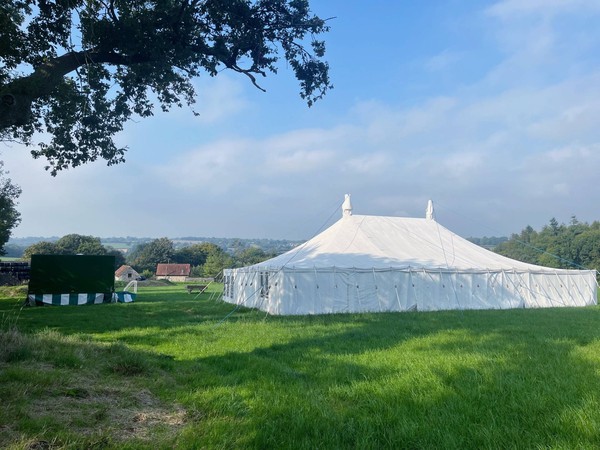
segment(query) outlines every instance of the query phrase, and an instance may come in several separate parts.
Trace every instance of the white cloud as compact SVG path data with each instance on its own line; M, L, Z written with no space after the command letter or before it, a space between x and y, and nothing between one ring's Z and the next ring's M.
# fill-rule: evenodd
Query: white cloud
M575 76L580 76L597 67L597 60L592 55L597 54L600 37L596 31L596 25L600 11L600 3L583 0L504 0L496 3L486 10L490 34L497 40L498 48L506 56L486 76L483 81L488 86L532 86L537 87Z
M529 124L529 132L532 137L557 140L569 139L578 134L584 139L591 137L597 137L600 132L597 120L600 115L600 103L595 96L600 94L600 92L598 92L586 100L582 99L581 103L571 105L563 110L557 111ZM585 91L585 96L590 96L591 91Z
M595 73L548 86L490 92L486 95L436 98L407 109L376 103L358 105L355 111L333 127L298 129L261 138L215 140L159 163L134 155L126 165L106 169L100 164L78 168L52 178L42 170L43 162L33 160L24 152L4 153L7 167L24 189L22 201L23 227L16 235L77 233L81 234L171 236L185 235L305 237L322 218L306 215L327 210L346 193L352 193L356 213L421 215L428 198L433 198L443 223L463 234L478 234L463 222L479 208L486 212L478 219L494 227L495 234L513 232L516 213L528 218L517 221L520 226L530 222L541 225L564 210L590 220L572 205L582 205L580 192L592 197L599 195L595 170L600 164L600 136L592 119L598 109Z
M407 137L416 135L429 133L432 127L439 126L440 121L447 119L450 113L457 104L457 99L448 96L429 99L424 103L408 109L404 109L390 106L382 101L378 102L373 101L361 103L354 108L353 112L361 122L361 127L366 128L370 141L379 144L384 143L397 142ZM393 136L389 132L390 128L394 130Z
M300 129L267 138L260 146L258 150L263 154L265 170L265 175L274 174L300 174L317 170L322 170L337 162L335 150L338 146L339 142L344 140L344 131L337 129Z
M226 74L222 74L217 77L211 78L208 82L204 81L201 85L196 82L196 89L198 94L198 98L194 110L199 114L198 119L202 124L213 124L225 120L229 120L234 116L239 114L249 108L250 104L244 95L244 90L240 80L231 77Z
M430 71L441 71L445 70L454 65L458 63L464 58L464 53L459 52L446 49L441 52L431 57L425 61L425 68Z
M222 194L228 192L232 185L242 183L252 175L244 169L251 167L250 156L253 152L254 147L258 144L248 140L221 140L178 155L166 163L158 165L151 165L148 169L153 176L171 189L189 192L194 191L205 194Z
M158 145L140 131L123 136L133 149L125 166L106 168L100 163L79 168L52 178L42 169L44 162L33 161L23 149L5 150L3 156L14 180L25 189L20 203L24 221L17 235L77 233L103 235L171 236L196 235L306 238L333 210L337 219L344 192L353 194L355 213L423 216L428 197L434 200L439 221L463 235L508 234L527 224L538 227L555 215L560 221L575 213L581 220L596 220L595 200L600 194L596 170L600 165L600 64L595 50L600 38L588 25L575 29L560 22L559 11L576 15L599 10L598 2L510 0L495 3L487 12L492 35L502 55L488 72L473 83L396 104L383 95L355 104L350 111L327 110L327 102L320 105L329 125L315 122L300 127L295 117L276 117L286 124L273 132L267 120L255 120L257 129L243 130L247 112L253 108L236 78L218 77L200 89L200 119L193 119L187 110L161 119L185 124L176 131L162 127L161 151L147 157L141 147ZM443 50L427 62L429 73L468 59L474 53L458 50ZM150 126L159 128L163 122L157 120ZM583 48L573 43L587 42Z
M599 189L595 187L596 169L600 164L600 143L590 146L568 146L561 148L547 150L535 156L528 156L522 160L516 180L522 189L524 199L547 206L549 215L553 214L552 209L566 211L563 215L567 216L579 209L579 215L584 214L586 220L592 220L594 212L581 207L584 204L589 203L583 197L596 197L599 193Z
M44 168L45 162L41 160L33 160L25 147L16 146L11 149L2 151L2 158L10 172L8 176L22 188L23 192L19 200L18 210L22 213L22 223L15 231L16 235L61 235L73 232L98 235L104 233L111 221L113 213L119 214L119 208L113 209L113 205L120 202L135 202L134 190L135 178L131 175L136 170L132 165L109 168L101 164L97 163L62 172L56 177L52 177ZM113 223L120 223L124 217L115 217Z
M459 152L457 153L452 153L436 162L432 160L427 162L427 168L429 173L434 177L453 179L455 182L470 181L470 174L480 169L483 165L484 153L474 153L470 152L466 153Z
M390 155L381 152L349 158L343 162L342 167L344 171L354 174L365 176L365 175L376 176L385 170L388 166L390 162Z
M298 174L302 173L318 171L331 164L334 160L333 153L329 151L316 148L313 150L298 150L284 154L275 155L267 160L266 164L269 169L274 171L288 173L286 174L294 173Z

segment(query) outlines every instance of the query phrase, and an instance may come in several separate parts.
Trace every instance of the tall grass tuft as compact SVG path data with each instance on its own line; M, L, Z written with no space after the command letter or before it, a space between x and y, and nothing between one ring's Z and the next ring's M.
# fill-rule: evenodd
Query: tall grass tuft
M114 373L126 376L135 376L145 374L149 372L149 366L148 362L144 356L129 349L123 343L117 342L109 346L108 351L109 356L108 363L109 369Z
M31 348L30 339L19 331L16 326L10 326L5 329L0 329L0 362L14 362L30 358L32 354Z

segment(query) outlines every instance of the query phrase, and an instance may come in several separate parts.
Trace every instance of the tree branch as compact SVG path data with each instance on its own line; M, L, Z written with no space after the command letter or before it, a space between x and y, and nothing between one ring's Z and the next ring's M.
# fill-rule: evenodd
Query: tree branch
M63 77L89 62L101 64L124 65L131 65L152 61L149 57L142 55L126 56L111 52L91 51L81 51L77 52L69 52L36 67L30 75L16 79L0 87L0 131L12 126L22 126L29 122L31 111L31 105L34 100L50 94L61 81Z
M254 75L252 69L244 69L240 67L235 64L226 64L226 67L239 73L246 75L251 81L254 86L263 92L267 91L259 85L258 84ZM254 71L254 73L258 73L262 75L263 77L266 76L264 72L258 71Z

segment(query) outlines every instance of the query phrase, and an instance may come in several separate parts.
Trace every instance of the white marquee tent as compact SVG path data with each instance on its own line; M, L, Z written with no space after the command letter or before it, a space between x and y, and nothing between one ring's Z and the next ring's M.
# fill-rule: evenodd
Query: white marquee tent
M565 270L532 265L510 259L482 248L449 231L434 220L432 202L428 203L425 219L359 215L352 215L350 196L346 196L341 219L324 231L297 248L260 264L224 271L224 301L262 310L274 315L286 315L417 310L422 311L460 309L493 309L596 305L596 272L592 270Z

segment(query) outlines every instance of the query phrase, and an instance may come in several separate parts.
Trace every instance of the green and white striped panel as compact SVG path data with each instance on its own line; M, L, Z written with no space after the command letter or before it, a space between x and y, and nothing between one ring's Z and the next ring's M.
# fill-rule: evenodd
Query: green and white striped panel
M29 301L39 302L51 305L75 305L94 304L107 303L111 301L111 296L103 293L69 293L65 294L29 294Z

